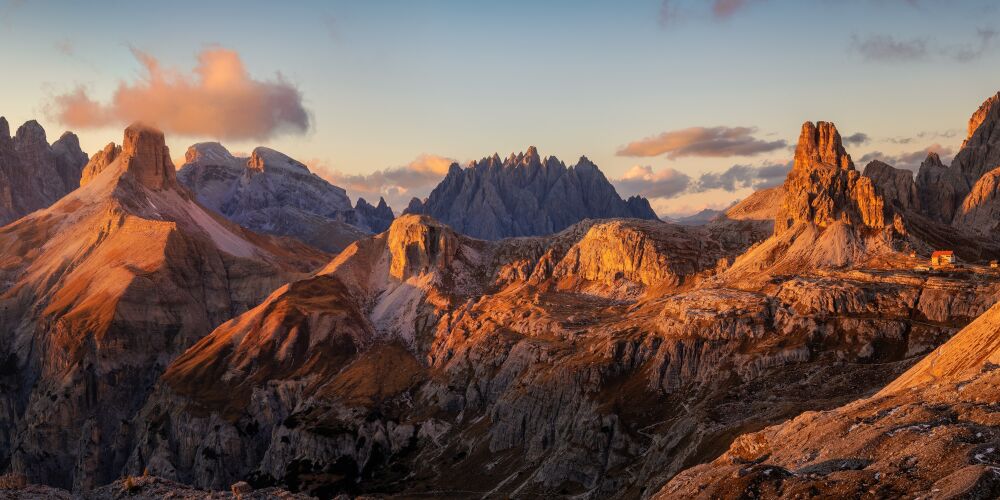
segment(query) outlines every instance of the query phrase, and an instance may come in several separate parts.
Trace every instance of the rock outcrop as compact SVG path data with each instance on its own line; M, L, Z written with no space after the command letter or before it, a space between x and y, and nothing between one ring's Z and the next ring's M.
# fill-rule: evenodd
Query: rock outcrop
M80 181L81 186L85 185L95 178L109 165L115 161L121 153L121 147L112 142L105 146L105 148L93 155L83 169Z
M0 116L0 225L6 224L36 210L45 208L79 186L81 170L87 161L86 155L81 151L78 138L72 133L66 132L55 142L50 145L47 141L44 129L36 121L28 121L19 128L12 139L7 121Z
M997 229L1000 225L1000 168L988 172L978 179L957 212L953 220L953 225L973 233L989 237L997 237Z
M802 128L794 159L794 165L784 184L785 198L775 226L775 233L779 234L801 223L812 224L822 229L838 222L855 227L873 229L881 229L893 223L887 215L884 200L875 191L871 179L863 176L855 169L852 160L843 147L840 135L833 123L821 122L805 122Z
M553 236L484 241L466 237L425 216L404 215L385 233L355 242L314 276L278 289L262 305L222 325L172 363L135 423L140 437L126 467L203 487L220 488L239 480L306 491L491 496L563 496L575 494L629 498L651 493L680 469L719 454L736 432L786 419L806 409L829 409L871 391L903 371L915 354L926 352L992 305L1000 286L998 279L971 281L945 276L928 279L906 271L800 273L753 289L738 290L722 279L725 262L754 242L734 244L714 238L711 227L688 227L641 220L585 221Z
M896 212L904 213L910 211L921 212L920 198L914 178L913 172L908 170L895 168L878 160L874 160L867 164L863 173L864 177L870 178L883 198Z
M776 274L801 273L807 269L824 268L841 268L866 264L895 257L907 233L904 220L886 201L871 178L860 174L842 145L841 138L834 124L825 122L806 122L802 127L793 165L784 184L771 193L764 193L752 202L760 207L747 206L731 212L743 218L754 212L767 214L775 196L782 196L774 224L774 235L736 259L726 273L728 281L740 286L766 279Z
M554 157L542 158L533 146L527 152L510 155L505 161L495 154L463 168L454 163L446 176L424 202L414 199L404 213L416 213L428 215L452 227L460 233L482 239L493 240L509 237L545 235L555 233L585 219L616 218L623 217L656 220L656 216L645 198L634 197L625 202L599 169L584 156L570 168Z
M783 424L738 437L724 454L708 464L695 466L672 479L654 498L737 498L752 491L757 497L776 498L826 497L837 498L864 497L896 498L928 496L935 498L994 498L1000 495L1000 479L995 471L1000 464L1000 427L995 416L1000 394L1000 371L996 370L1000 357L1000 305L996 305L875 395L827 412L807 412Z
M176 172L165 143L163 132L142 124L133 124L126 129L121 151L121 160L125 167L126 172L134 178L139 184L148 189L157 190L176 188Z
M395 218L391 208L388 206L383 197L380 197L377 206L373 206L363 198L358 199L354 209L357 214L359 219L365 221L368 229L374 233L379 233L387 231Z
M966 200L976 184L984 175L1000 166L1000 106L996 106L1000 99L1000 93L987 99L971 117L968 124L968 135L949 167L944 166L936 153L930 153L920 168L916 180L921 202L923 213L934 221L946 224L952 224L961 231L960 212L967 213L973 208Z
M52 205L0 229L0 359L5 359L0 377L0 463L34 481L81 492L119 478L136 432L131 422L158 376L172 359L224 321L255 306L276 286L305 275L328 256L292 241L254 234L206 210L174 181L174 170L161 132L141 126L128 127L119 155L104 167L94 169L87 183Z
M360 210L353 209L345 191L310 172L305 165L279 152L263 147L256 148L248 158L236 158L219 143L201 143L189 147L184 164L178 173L178 180L194 192L199 202L221 214L230 220L257 232L292 237L325 251L336 252L369 233L383 229L392 218L392 211L387 206L365 212L366 207L359 204Z

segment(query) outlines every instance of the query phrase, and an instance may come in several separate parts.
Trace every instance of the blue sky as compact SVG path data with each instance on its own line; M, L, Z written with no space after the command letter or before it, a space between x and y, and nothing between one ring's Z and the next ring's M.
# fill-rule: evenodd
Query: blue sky
M786 146L748 154L704 153L679 155L623 156L616 153L632 142L694 127L748 128L737 140L793 143L804 120L833 120L844 136L863 132L868 139L848 147L856 161L875 152L906 167L929 146L953 151L960 144L968 117L984 99L1000 90L1000 53L991 27L999 25L1000 11L990 0L728 0L488 2L434 1L301 2L73 2L0 0L0 42L5 76L0 84L0 111L13 125L37 118L54 138L68 126L60 121L56 98L83 88L89 99L109 108L119 85L138 86L148 74L133 52L146 54L167 70L189 76L203 51L221 47L238 57L251 80L296 90L309 119L306 127L267 129L253 138L225 137L224 144L235 152L245 152L260 144L280 149L366 198L389 188L394 206L410 195L424 195L450 158L463 162L497 152L504 155L533 145L570 163L585 154L618 183L623 195L645 192L661 214L687 213L705 206L723 206L764 184L745 177L763 168L786 163L791 154ZM111 119L74 129L88 153L120 138L122 125ZM180 158L189 143L218 139L218 127L202 132L182 133L166 128L173 156ZM749 168L735 185L699 181L703 174L722 174L736 164Z

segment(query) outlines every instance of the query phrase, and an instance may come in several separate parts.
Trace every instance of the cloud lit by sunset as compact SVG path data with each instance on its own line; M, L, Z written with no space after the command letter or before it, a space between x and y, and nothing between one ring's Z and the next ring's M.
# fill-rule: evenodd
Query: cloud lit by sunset
M188 136L224 139L248 139L263 140L281 133L303 133L309 128L310 120L299 90L280 76L271 81L257 80L249 75L238 53L230 49L210 48L198 54L198 64L191 73L165 67L152 55L133 48L133 53L146 73L133 82L120 82L116 91L106 104L94 99L85 87L79 86L74 90L54 97L50 110L55 119L72 128L92 128L137 121L154 124L167 132Z

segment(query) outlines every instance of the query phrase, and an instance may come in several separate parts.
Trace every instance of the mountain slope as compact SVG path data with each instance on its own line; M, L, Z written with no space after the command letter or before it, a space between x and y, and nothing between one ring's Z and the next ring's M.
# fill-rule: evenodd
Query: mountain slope
M796 274L818 268L840 268L871 265L907 266L897 258L903 247L912 244L907 237L904 220L885 200L881 189L877 189L872 178L863 175L855 169L850 156L843 147L841 138L834 124L825 122L807 122L802 125L793 167L783 185L774 191L762 193L751 205L732 212L744 218L755 212L770 213L774 197L782 196L775 216L774 235L738 258L726 274L728 281L735 283L757 283L776 274Z
M0 400L0 462L36 481L81 491L117 478L135 432L130 422L158 375L171 359L225 320L256 305L271 289L310 270L327 256L304 245L249 232L204 209L177 183L162 133L136 124L126 129L123 144L95 157L86 184L51 206L0 229L0 358L5 359Z
M637 196L624 201L597 167L584 156L575 166L569 167L554 157L541 158L533 146L526 151L503 160L496 155L474 162L465 169L453 163L446 176L425 201L413 200L405 212L429 215L463 234L482 239L495 240L507 237L547 235L558 232L585 219L627 217L654 220L658 219L646 200Z
M7 121L0 116L0 225L4 225L33 211L47 207L64 195L78 187L82 168L87 161L86 155L81 151L78 139L74 134L67 132L51 145L47 142L44 129L34 120L20 126L12 139Z
M995 370L1000 359L1000 305L996 305L875 395L827 412L807 412L788 422L737 438L724 454L710 463L697 466L678 475L658 493L657 498L738 498L753 492L755 496L771 498L800 498L804 495L841 498L870 496L880 498L926 497L937 498L996 498L1000 493L1000 476L995 472L1000 464L1000 427L995 414L1000 397L1000 371Z
M194 192L199 202L235 222L252 230L264 233L293 237L327 252L336 252L368 233L384 230L387 217L391 223L392 213L388 206L379 211L366 203L353 210L344 190L311 173L304 165L276 151L262 147L256 148L248 158L236 158L219 143L200 143L192 146L187 150L185 163L178 172L178 180Z
M713 458L737 433L775 423L807 409L829 409L875 389L904 370L913 355L930 349L993 304L1000 284L995 278L974 282L946 276L929 279L908 271L808 270L741 290L725 282L725 263L755 241L733 235L746 221L732 221L725 238L716 238L713 227L688 227L643 220L585 221L553 236L486 241L469 238L426 216L406 215L396 220L388 232L355 242L313 277L281 287L258 307L220 326L170 365L136 421L140 434L127 467L203 487L223 487L239 479L301 491L450 496L586 496L632 498L653 490L687 465Z

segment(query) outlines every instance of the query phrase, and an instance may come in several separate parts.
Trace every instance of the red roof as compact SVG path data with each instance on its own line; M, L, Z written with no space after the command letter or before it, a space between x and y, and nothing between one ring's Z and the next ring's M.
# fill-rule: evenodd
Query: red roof
M942 250L938 251L934 251L932 254L932 257L945 256L951 256L955 253L954 252L950 250Z

